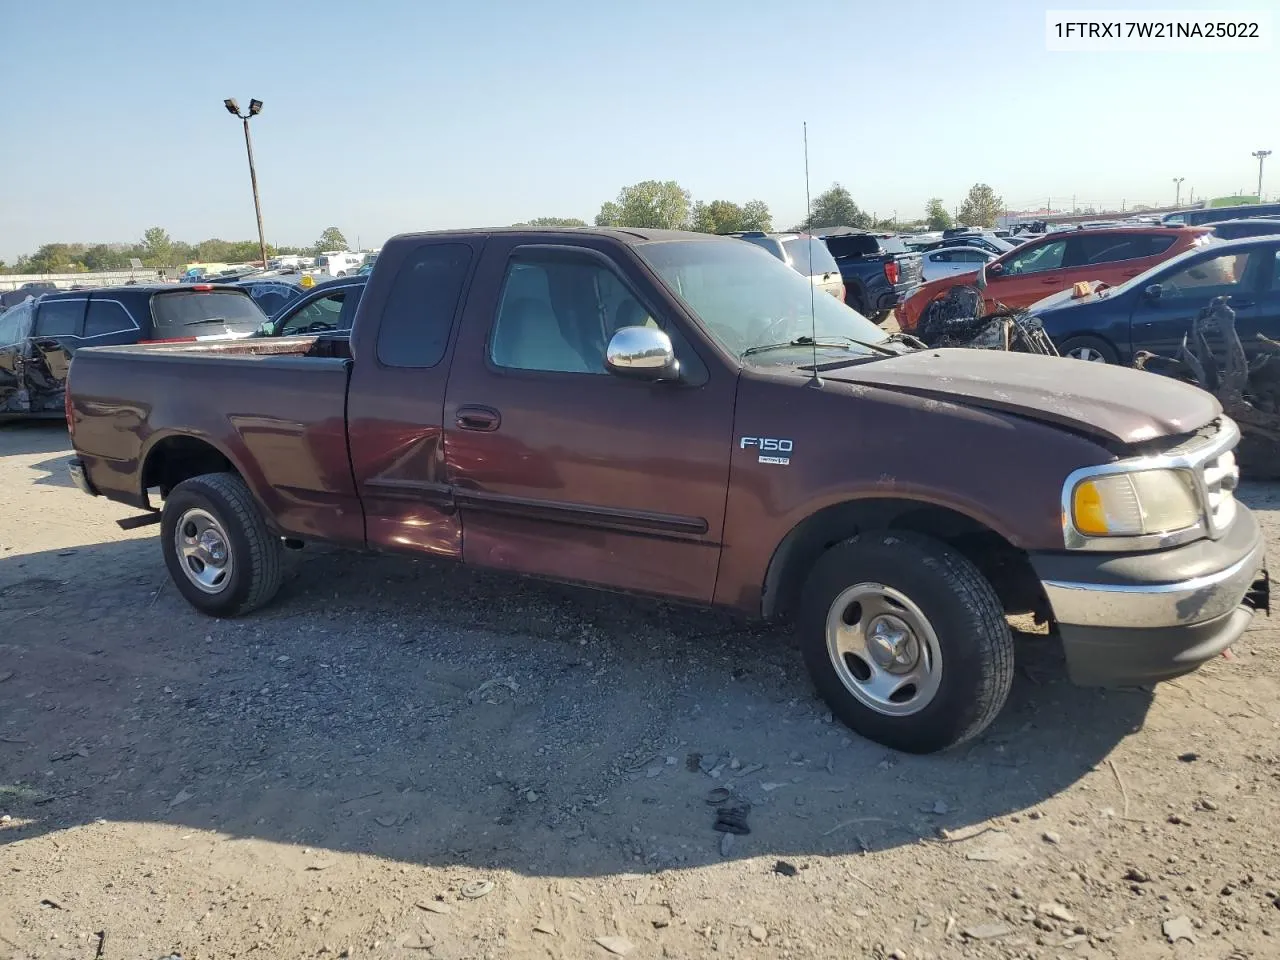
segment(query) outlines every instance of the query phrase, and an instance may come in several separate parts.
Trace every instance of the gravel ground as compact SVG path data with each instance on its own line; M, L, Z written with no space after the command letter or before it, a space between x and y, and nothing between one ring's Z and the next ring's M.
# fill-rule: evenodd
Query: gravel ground
M65 478L68 438L59 426L0 427L0 958L435 957L439 958L784 956L799 957L1267 958L1280 956L1280 662L1273 623L1261 618L1231 657L1158 689L1099 692L1070 687L1053 643L1026 636L1010 703L986 736L956 752L930 757L899 756L844 731L813 696L790 634L721 616L407 560L310 548L294 556L285 589L269 609L238 622L195 615L168 584L153 527L123 533L113 522L130 511L77 493ZM724 841L706 796L722 785L749 803L750 834ZM1245 489L1273 539L1280 534L1280 486Z

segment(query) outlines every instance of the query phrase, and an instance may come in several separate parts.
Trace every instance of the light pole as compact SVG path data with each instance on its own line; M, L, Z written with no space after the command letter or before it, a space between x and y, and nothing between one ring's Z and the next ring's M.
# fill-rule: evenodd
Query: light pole
M258 115L262 111L263 101L251 99L248 113L241 114L237 101L233 98L224 100L224 106L229 113L241 119L243 124L257 223L261 256L263 269L267 268L267 256L264 231L249 126L250 118Z
M1260 150L1254 151L1251 155L1258 159L1258 202L1262 203L1262 187L1263 165L1265 159L1271 154L1272 150Z
M1185 179L1185 177L1177 177L1172 178L1175 185L1176 192L1175 195L1175 207L1180 206L1180 190L1181 184Z

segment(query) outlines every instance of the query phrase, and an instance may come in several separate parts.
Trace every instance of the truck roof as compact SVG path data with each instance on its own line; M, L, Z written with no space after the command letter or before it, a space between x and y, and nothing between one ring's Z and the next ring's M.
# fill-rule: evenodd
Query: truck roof
M607 237L630 245L661 240L698 240L728 242L736 242L735 238L699 232L630 227L492 227L428 231L400 234L392 238L393 241L420 239L438 239L451 236L470 236L500 234L538 236L550 236L559 235L580 237L585 236Z
M86 288L75 290L60 290L42 295L42 300L83 298L91 295L147 295L195 290L197 285L189 284L136 284ZM246 293L243 287L225 283L198 284L200 288L197 292L229 291L229 292Z

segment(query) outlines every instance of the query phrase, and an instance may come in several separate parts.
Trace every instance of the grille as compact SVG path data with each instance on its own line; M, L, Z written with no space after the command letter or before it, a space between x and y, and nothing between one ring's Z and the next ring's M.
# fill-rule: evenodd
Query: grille
M1205 505L1212 535L1218 535L1227 530L1235 516L1237 503L1234 494L1240 476L1233 450L1227 450L1201 464L1199 468L1205 494Z

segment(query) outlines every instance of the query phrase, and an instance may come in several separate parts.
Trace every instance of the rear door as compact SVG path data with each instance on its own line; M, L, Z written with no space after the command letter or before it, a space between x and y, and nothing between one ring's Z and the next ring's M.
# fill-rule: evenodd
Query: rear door
M32 332L33 364L27 373L28 387L34 393L36 389L57 389L65 379L72 355L83 335L88 297L45 299L38 301L35 320Z
M1115 286L1138 275L1159 261L1160 257L1173 245L1175 238L1173 234L1151 234L1134 231L1124 233L1081 231L1069 241L1063 289L1079 281L1100 280Z
M442 413L449 370L452 330L485 240L483 236L460 238L442 237L383 251L361 300L364 305L352 334L352 354L360 359L353 365L348 397L348 438L353 474L365 513L366 539L370 546L456 557L462 553L461 526L446 472Z
M1256 334L1271 325L1266 313L1274 269L1275 245L1259 244L1225 251L1209 251L1152 278L1161 291L1157 298L1139 290L1131 321L1133 350L1146 350L1165 356L1176 356L1184 338L1190 333L1192 321L1216 297L1225 296L1236 315L1237 331L1248 356L1258 353ZM1215 336L1210 341L1216 352L1222 346Z

